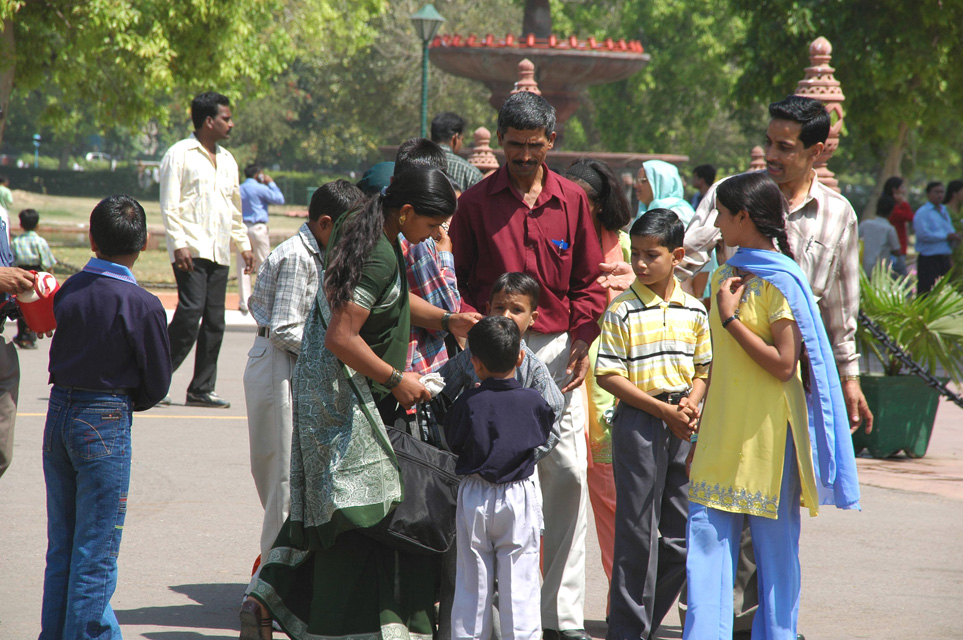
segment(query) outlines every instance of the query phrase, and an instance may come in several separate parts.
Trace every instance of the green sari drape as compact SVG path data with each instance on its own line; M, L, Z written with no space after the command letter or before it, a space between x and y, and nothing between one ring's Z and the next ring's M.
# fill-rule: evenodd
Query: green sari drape
M288 634L299 640L347 639L352 640L429 640L433 630L439 559L398 553L356 531L378 523L402 498L402 488L395 457L366 378L342 364L323 344L330 311L322 286L304 332L302 347L293 377L294 415L291 462L291 511L249 594L261 601Z

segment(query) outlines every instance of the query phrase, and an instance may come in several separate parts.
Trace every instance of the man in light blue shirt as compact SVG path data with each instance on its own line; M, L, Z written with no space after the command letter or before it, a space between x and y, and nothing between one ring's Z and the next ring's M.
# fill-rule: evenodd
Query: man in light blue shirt
M243 222L246 226L254 257L253 273L257 273L260 266L271 251L268 226L268 204L285 204L284 195L272 178L263 172L262 167L256 164L252 164L245 168L246 179L240 186ZM241 263L238 259L239 310L247 314L247 301L251 294L251 277L240 268Z
M961 236L956 233L949 215L942 203L945 191L943 183L937 181L928 184L926 190L928 202L919 208L914 215L913 225L916 235L916 248L919 255L917 265L918 284L916 293L921 294L929 292L939 278L946 274L951 268L951 255L953 246L960 242Z

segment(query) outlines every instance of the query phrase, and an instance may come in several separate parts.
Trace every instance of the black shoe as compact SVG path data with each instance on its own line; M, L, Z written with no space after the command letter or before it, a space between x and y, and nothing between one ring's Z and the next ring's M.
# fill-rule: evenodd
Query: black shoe
M228 408L231 406L229 402L221 398L213 391L205 393L194 393L187 391L185 406L195 406L213 408Z
M550 629L543 629L543 640L592 640L592 637L583 629L574 629L561 631Z
M12 341L21 349L38 349L36 342L24 339L18 339L16 338Z

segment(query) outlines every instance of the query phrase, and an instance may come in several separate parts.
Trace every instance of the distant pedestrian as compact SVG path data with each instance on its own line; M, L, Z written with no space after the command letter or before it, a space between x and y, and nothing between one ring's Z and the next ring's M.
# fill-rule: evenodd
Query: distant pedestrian
M704 164L698 166L693 169L692 178L692 186L696 189L696 193L691 198L690 203L693 209L696 209L708 190L715 181L716 175L716 168L709 164Z
M0 175L0 222L5 228L8 243L10 242L9 213L14 201L12 193L9 187L10 182L8 176L4 175Z
M918 279L917 294L929 293L938 279L950 271L952 248L961 241L961 236L954 228L947 209L942 203L945 192L943 183L936 181L928 184L926 190L928 202L920 207L914 215L914 227L916 234L916 247L918 255L917 270Z
M131 467L131 428L133 411L145 411L160 401L168 391L172 374L165 310L157 298L140 287L130 270L147 244L146 214L139 203L127 195L104 198L94 209L90 218L90 245L96 257L63 284L53 300L57 327L51 343L49 369L52 386L44 435L43 467L46 491L48 541L39 640L62 640L66 638L121 638L121 631L110 604L117 582L117 558L126 515Z
M883 194L892 197L896 203L889 217L889 221L896 230L900 245L900 252L893 261L893 271L899 275L905 275L907 271L906 256L908 247L907 224L913 224L914 213L907 200L907 186L905 180L897 175L887 179L883 188Z
M262 170L260 165L252 164L245 168L246 179L239 187L242 206L242 216L252 249L254 261L250 273L245 273L246 269L242 255L238 251L237 258L237 272L239 296L239 310L248 313L248 299L251 294L251 274L256 274L260 266L267 257L271 250L268 222L268 204L280 205L285 203L284 196L274 180Z
M862 266L867 276L872 275L873 270L880 264L888 271L892 269L894 259L899 255L900 249L899 241L896 230L888 220L897 204L892 197L884 194L878 199L876 211L877 217L861 221L858 226L858 234L863 243L862 254Z
M457 183L459 192L463 192L481 180L483 176L480 170L472 165L458 154L464 143L464 136L465 120L460 116L451 112L445 112L435 116L431 123L431 141L439 145L445 150L447 157L447 172Z
M39 223L39 213L33 209L25 209L19 213L20 227L24 232L12 240L12 248L15 266L26 270L39 271L48 271L56 262L46 240L36 233L36 229ZM25 349L35 349L37 336L29 328L23 318L18 318L17 322L18 332L14 340L18 347Z
M963 180L952 180L947 186L944 202L950 216L952 224L958 233L963 230ZM959 281L963 281L963 243L958 242L954 245L951 259L952 265L949 277Z
M178 305L168 328L174 370L183 363L196 343L194 375L187 390L186 402L188 406L227 408L231 403L215 394L217 362L225 327L224 311L232 241L240 252L247 272L251 272L254 258L242 217L237 164L230 152L217 144L228 138L234 125L228 98L218 93L209 92L196 95L190 109L195 133L169 148L161 162L160 207L165 226L167 246L178 290Z

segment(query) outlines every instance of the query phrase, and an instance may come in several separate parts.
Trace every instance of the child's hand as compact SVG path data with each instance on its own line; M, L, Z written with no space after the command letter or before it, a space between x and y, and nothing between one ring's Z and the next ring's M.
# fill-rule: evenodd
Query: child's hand
M686 413L689 418L690 424L697 424L701 414L699 409L698 404L692 402L688 397L684 397L679 403L679 408Z
M717 294L716 304L719 310L720 317L724 320L734 315L737 309L745 288L745 281L743 278L734 277L725 279L721 284Z
M684 441L688 441L691 434L694 431L693 420L683 406L679 405L671 405L664 402L663 414L662 418L666 425L672 432L675 436Z

